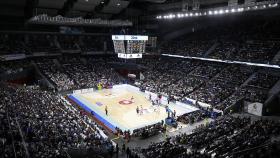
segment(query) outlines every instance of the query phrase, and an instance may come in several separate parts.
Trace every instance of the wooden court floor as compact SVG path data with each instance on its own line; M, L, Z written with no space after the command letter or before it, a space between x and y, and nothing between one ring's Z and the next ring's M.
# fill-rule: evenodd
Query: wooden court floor
M118 124L127 129L131 130L142 127L159 122L167 117L167 113L165 112L165 108L160 106L152 106L152 103L146 98L144 93L140 92L135 92L125 89L103 89L105 90L96 91L92 93L79 94L79 96L91 103L94 108L104 115L106 120L107 117L113 120ZM137 105L141 111L141 105L143 108L143 114L137 114L136 109ZM105 115L105 109L106 105L108 110L108 116Z

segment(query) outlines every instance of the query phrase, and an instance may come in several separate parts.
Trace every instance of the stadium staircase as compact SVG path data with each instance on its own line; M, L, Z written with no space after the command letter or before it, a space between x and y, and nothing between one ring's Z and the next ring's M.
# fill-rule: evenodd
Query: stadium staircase
M269 91L268 95L270 96L276 94L280 92L280 81L279 79L277 83L276 81L276 83Z
M62 66L58 60L57 59L53 59L53 61L58 68L61 69L62 67Z
M274 64L280 64L280 50L279 50L272 60L271 63Z
M34 61L31 61L31 64L34 66L35 70L47 85L49 87L53 89L55 89L56 85L55 87L56 84L45 76L40 70L37 65Z
M219 47L219 43L217 42L215 42L206 52L203 56L204 57L206 57L204 58L208 57L208 55L212 53L217 47L218 45Z
M245 86L256 76L257 72L254 73L242 84L237 88L235 92L230 95L224 100L217 105L218 106L220 106L224 104L228 99L229 98L233 96L238 93L240 93L238 91L243 87ZM237 100L237 101L224 110L224 111L228 111L234 107L231 106L233 106L240 100Z
M57 48L61 51L62 49L59 42L58 42L57 38L54 38L54 43Z
M257 72L255 72L241 85L240 88L241 88L247 85L257 74Z
M17 116L15 119L16 125L20 134L20 139L21 137L23 147L25 151L26 155L27 158L30 158L29 149L28 151L27 145L25 141L25 138L23 133L22 130L23 129L20 125L18 121L18 120Z

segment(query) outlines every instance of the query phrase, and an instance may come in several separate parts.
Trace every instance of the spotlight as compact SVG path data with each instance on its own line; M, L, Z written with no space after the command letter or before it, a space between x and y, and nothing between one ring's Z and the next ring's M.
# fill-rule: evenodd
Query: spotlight
M186 13L185 16L188 17L189 15L190 14Z
M244 8L238 8L238 12L240 12L244 11Z
M212 11L209 11L209 15L212 15L213 14Z
M231 12L234 13L235 11L234 7L232 10L231 8Z
M190 16L193 16L193 13L190 13Z
M225 13L228 13L229 12L228 8L226 11L225 9Z
M223 14L225 12L223 10L219 10L219 14Z
M218 14L218 11L216 10L215 9L214 14Z
M198 16L198 13L195 13L195 16Z

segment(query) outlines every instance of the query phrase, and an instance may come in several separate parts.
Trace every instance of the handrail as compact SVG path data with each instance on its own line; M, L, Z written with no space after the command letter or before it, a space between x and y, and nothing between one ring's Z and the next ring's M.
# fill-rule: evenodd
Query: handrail
M24 139L22 131L19 123L18 122L17 116L16 118L15 116L16 123L18 127L20 135L21 135L22 139L23 146L26 152L26 154L27 158L31 158L30 157L26 144L26 143Z
M247 149L234 152L229 155L234 155L249 151L253 150L267 146L271 145L273 143L269 142L265 142L267 143L258 146Z
M15 158L17 157L16 154L14 143L14 137L12 134L12 140L13 150ZM11 130L10 119L9 114L8 116L8 112L7 110L6 116L8 121L9 129L10 130Z

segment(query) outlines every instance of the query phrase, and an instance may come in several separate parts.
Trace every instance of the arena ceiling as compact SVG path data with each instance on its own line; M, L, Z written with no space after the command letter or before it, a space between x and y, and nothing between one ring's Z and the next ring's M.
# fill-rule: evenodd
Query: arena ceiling
M227 0L0 0L0 16L17 17L22 17L29 18L34 15L43 14L47 14L51 16L61 15L69 17L75 17L96 18L111 19L123 17L121 18L153 14L160 12L172 10L177 9L182 9L182 4L187 4L188 8L192 8L192 7L195 2L199 2L201 7L205 6L221 4L227 4Z

